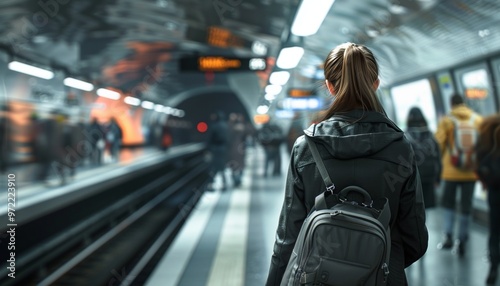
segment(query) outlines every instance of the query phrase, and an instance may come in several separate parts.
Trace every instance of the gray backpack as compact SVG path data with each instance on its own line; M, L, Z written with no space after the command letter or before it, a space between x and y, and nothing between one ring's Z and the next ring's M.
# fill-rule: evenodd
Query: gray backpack
M361 285L365 286L386 285L389 270L388 266L389 262L391 242L389 226L389 221L391 216L387 198L372 200L368 192L357 186L350 186L334 194L334 186L319 155L317 148L311 138L305 136L317 166L328 190L316 197L315 206L304 222L302 226L280 286L293 285L315 285L348 286Z

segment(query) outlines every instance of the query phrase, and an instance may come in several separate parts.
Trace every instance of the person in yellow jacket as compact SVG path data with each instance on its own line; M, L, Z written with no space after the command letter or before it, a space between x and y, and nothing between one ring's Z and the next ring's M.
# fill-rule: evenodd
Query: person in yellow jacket
M453 230L455 219L456 194L458 193L458 188L460 188L459 236L456 242L456 250L460 257L465 254L465 248L469 234L469 224L471 215L473 194L477 177L473 169L467 170L461 169L452 164L451 153L451 149L455 140L455 130L456 122L472 122L472 125L478 130L483 118L465 105L462 96L458 94L454 94L451 98L451 111L449 115L442 118L439 123L435 136L439 146L442 156L443 167L441 177L444 182L442 199L441 204L444 209L444 240L438 244L438 249L450 249L453 245Z

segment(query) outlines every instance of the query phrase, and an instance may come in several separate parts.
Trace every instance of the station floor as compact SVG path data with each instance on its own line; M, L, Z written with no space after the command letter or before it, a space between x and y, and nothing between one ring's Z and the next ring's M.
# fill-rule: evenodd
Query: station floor
M247 162L242 186L223 191L218 188L212 192L205 192L195 206L183 206L192 210L183 227L172 244L147 281L146 286L189 286L198 285L221 286L261 286L265 284L270 262L276 228L283 198L285 174L288 163L288 155L283 151L282 176L263 178L264 154L258 146L247 150ZM484 285L489 266L487 259L487 227L472 222L470 242L467 247L465 256L461 258L451 251L438 250L436 246L441 238L442 209L436 208L427 211L427 223L430 235L428 250L424 257L406 270L409 284L413 286L477 286ZM216 183L221 183L221 177L216 177Z

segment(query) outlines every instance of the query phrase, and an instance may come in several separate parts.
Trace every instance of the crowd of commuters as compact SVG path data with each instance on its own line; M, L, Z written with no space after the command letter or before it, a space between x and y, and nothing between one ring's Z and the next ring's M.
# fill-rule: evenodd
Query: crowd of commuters
M420 109L415 107L410 110L407 123L407 136L413 144L419 169L426 208L440 205L443 209L443 239L438 245L438 249L450 249L460 257L464 256L466 252L466 247L470 234L470 224L473 205L473 196L476 184L479 179L483 191L487 191L489 236L488 241L488 252L490 267L486 280L486 285L494 285L497 281L500 253L500 197L500 115L496 114L485 118L475 112L465 104L463 97L459 94L453 94L450 98L451 112L440 120L436 133L433 136L427 128L426 121ZM440 178L444 181L442 188L442 196L436 200L435 187L439 184ZM457 214L459 218L458 238L454 240L454 227ZM467 140L471 148L466 151L465 144L460 140ZM459 197L461 206L456 209L456 202Z
M208 155L211 161L210 172L210 179L207 188L210 191L214 190L214 184L216 176L220 176L222 183L221 190L228 190L231 181L233 187L239 187L242 182L242 178L245 168L246 151L249 144L247 139L252 136L252 128L250 128L243 115L238 113L232 113L227 116L225 112L219 110L212 114L212 120L208 127L207 144ZM230 172L231 180L227 178L226 170Z
M91 166L100 166L107 157L109 161L117 161L122 138L122 130L114 119L104 124L99 123L94 117L90 123L80 121L70 120L69 115L54 111L42 116L36 113L31 115L30 131L31 137L30 145L33 157L33 161L37 166L33 179L48 184L51 178L56 177L62 185L67 183L68 179L74 179L78 168L82 166L88 162Z

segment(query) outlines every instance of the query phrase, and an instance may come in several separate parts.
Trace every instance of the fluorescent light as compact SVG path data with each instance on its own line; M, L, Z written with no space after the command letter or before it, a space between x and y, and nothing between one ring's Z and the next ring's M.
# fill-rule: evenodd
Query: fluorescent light
M114 100L118 100L121 96L118 92L107 89L101 88L100 87L97 91L97 95L99 95L99 96Z
M51 71L43 69L29 65L19 62L15 61L13 61L8 64L8 68L11 70L18 72L27 74L33 76L49 80L53 78L55 74Z
M183 110L178 109L174 109L172 113L172 115L179 117L184 117L185 113Z
M262 106L258 106L257 109L257 113L262 114L266 114L268 112L269 108L269 107L265 105L260 105Z
M136 106L140 105L141 101L140 99L134 97L128 96L124 98L124 102L127 104L131 105Z
M278 118L288 119L292 119L293 118L295 114L294 111L290 110L276 110L275 115Z
M269 85L265 87L265 93L273 95L277 95L281 92L282 88L280 85Z
M276 95L274 94L272 94L266 93L264 97L266 100L271 101L275 100L276 99Z
M90 83L76 79L69 77L64 79L64 85L78 89L80 89L86 91L92 91L94 88L94 86Z
M294 47L290 47L284 48L280 51L276 64L279 68L286 69L288 69L295 68L298 64L300 60L304 53L304 49L301 47L296 47L298 46Z
M286 71L279 71L271 73L269 81L272 85L285 85L289 79L290 77L290 73Z
M171 114L173 110L174 109L168 106L164 106L163 111L165 114Z
M329 11L331 7L335 0L303 0L299 8L296 16L292 25L291 31L294 35L301 36L309 36L315 34L318 30Z
M251 58L249 62L249 69L252 70L265 70L266 68L266 61L262 58Z
M163 112L164 106L160 104L156 104L154 107L154 110L158 112Z
M394 14L401 15L399 14L404 14L408 12L408 9L405 7L401 5L397 4L391 4L389 7L389 11Z
M265 55L267 54L268 50L267 46L263 43L259 41L254 41L251 46L252 52L258 55Z
M154 103L149 101L143 101L141 104L142 107L146 109L153 109L154 105Z

